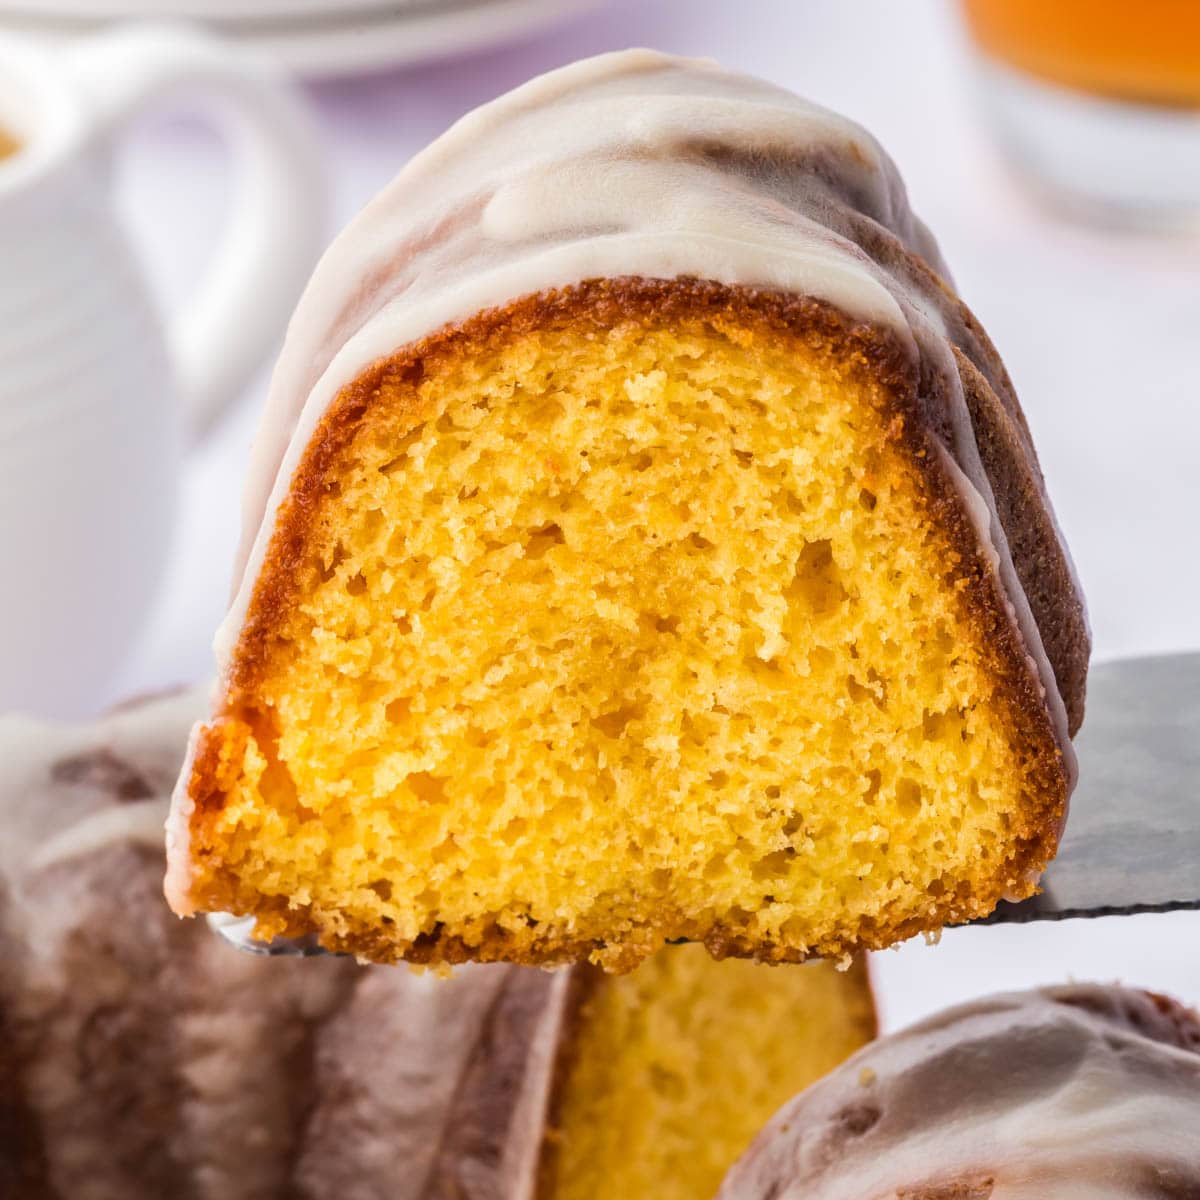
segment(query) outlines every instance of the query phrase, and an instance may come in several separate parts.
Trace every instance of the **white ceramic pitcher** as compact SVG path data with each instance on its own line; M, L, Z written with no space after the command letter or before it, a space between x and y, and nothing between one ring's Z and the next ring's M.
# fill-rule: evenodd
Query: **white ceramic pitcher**
M172 532L183 446L234 397L281 333L317 252L323 229L325 187L307 117L285 83L256 59L187 29L127 29L55 51L0 35L0 125L20 143L16 153L0 158L0 708L52 713L85 712L132 646L154 597ZM131 115L179 101L210 115L234 151L237 179L224 237L187 311L165 320L156 312L127 240L111 209L106 166L113 140Z

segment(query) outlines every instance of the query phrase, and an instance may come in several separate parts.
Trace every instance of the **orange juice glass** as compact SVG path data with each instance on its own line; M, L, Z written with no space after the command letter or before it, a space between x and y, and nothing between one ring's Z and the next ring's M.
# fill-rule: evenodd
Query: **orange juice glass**
M1101 96L1145 104L1200 108L1200 4L1195 0L964 0L965 15L973 36L986 54L1036 77Z
M1090 202L1111 212L1152 220L1195 219L1200 212L1200 0L961 0L966 25L979 52L981 93L1002 142L1027 172L1062 195Z

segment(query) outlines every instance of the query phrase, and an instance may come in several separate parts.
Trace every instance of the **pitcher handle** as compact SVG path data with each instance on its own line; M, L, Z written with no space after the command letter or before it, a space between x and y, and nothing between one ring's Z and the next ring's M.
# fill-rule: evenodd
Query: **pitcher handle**
M92 137L110 140L131 117L163 103L196 102L233 150L237 183L224 235L192 300L169 324L168 338L192 436L202 436L243 389L283 330L317 255L325 229L326 185L315 132L303 103L280 73L255 55L187 27L139 26L119 29L79 44L71 52L72 73L88 99Z

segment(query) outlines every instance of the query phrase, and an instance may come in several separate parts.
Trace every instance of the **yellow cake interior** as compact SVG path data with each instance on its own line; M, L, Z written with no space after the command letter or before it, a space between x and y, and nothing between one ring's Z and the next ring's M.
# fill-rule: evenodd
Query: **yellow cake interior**
M715 964L699 946L669 947L629 975L606 977L586 1003L551 1145L544 1200L627 1200L636 1196L664 1200L711 1200L728 1169L781 1104L847 1058L873 1035L874 1016L864 968L841 974L826 963L774 967L733 960Z
M962 595L960 559L938 521L879 384L832 345L701 319L661 325L642 319L585 334L563 322L441 356L419 379L389 377L330 471L295 583L301 597L274 633L265 670L221 724L220 805L192 827L200 902L259 915L262 934L312 925L336 945L370 934L373 957L404 957L421 939L453 938L472 955L532 961L583 952L610 967L627 968L671 938L727 935L788 958L940 915L986 913L1004 888L1030 888L1011 868L1013 846L1029 835L1029 758L997 693L994 650L979 640Z

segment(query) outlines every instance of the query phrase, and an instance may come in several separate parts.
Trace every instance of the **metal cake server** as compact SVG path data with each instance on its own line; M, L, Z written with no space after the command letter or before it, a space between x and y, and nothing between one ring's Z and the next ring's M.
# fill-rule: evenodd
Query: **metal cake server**
M1200 652L1118 660L1090 667L1085 723L1075 741L1081 771L1059 853L1041 880L1042 893L1018 904L1002 903L988 922L1017 922L1200 908Z
M1086 721L1075 743L1080 763L1080 774L1060 852L1043 877L1041 894L1020 903L1002 903L985 923L1020 922L1200 908L1200 652L1119 660L1092 666L1089 673ZM252 940L253 919L213 914L209 923L223 938L242 949L270 955L308 956L323 953L313 936L262 943Z

